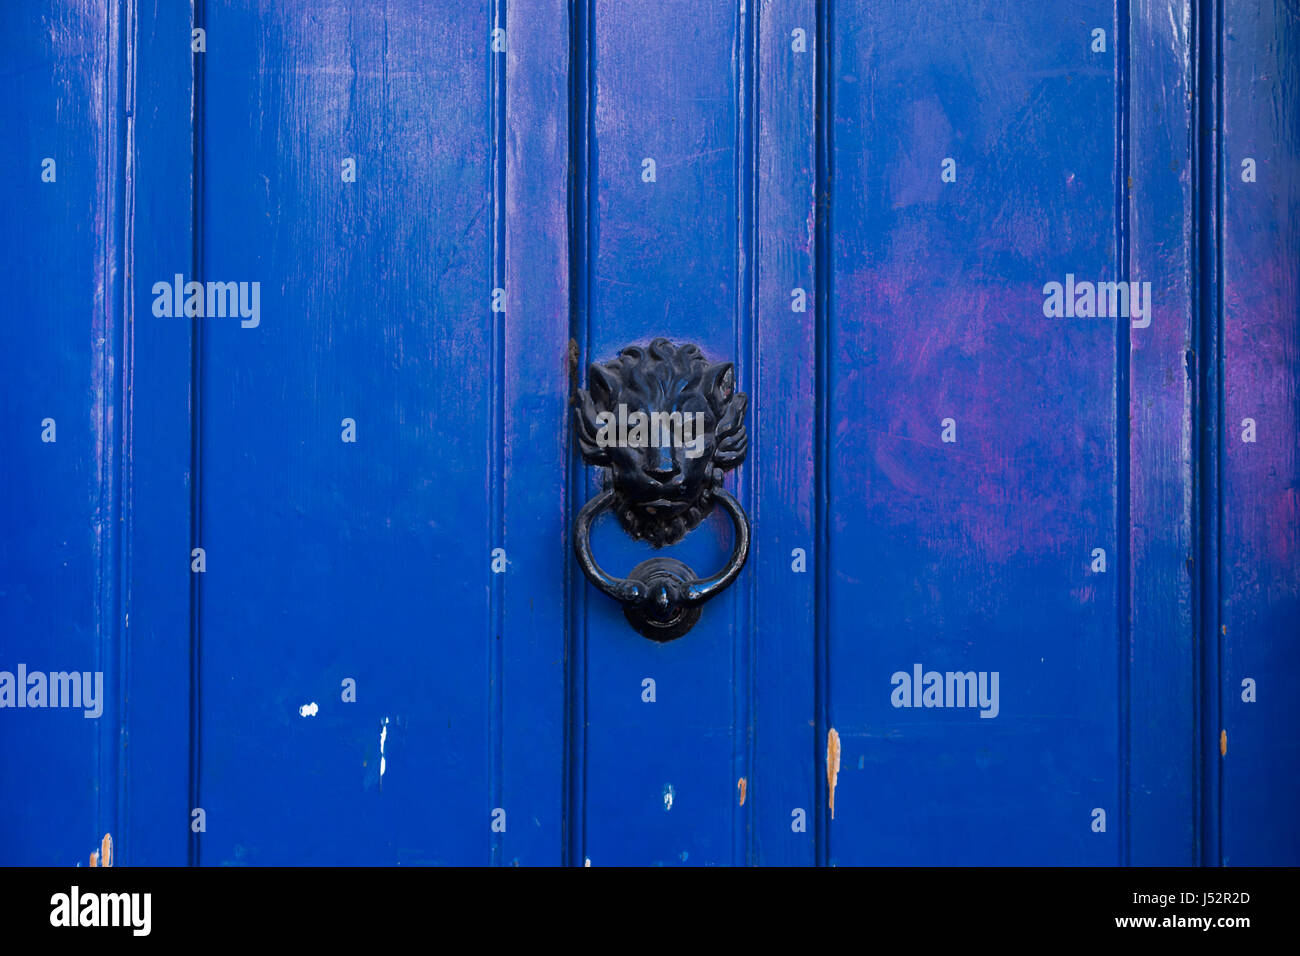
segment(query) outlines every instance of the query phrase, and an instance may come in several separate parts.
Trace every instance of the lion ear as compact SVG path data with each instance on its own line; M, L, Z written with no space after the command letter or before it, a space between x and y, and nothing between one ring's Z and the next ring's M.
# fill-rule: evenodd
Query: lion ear
M578 400L575 410L575 430L582 456L587 463L596 466L606 466L612 462L607 446L599 441L601 426L599 418L602 413L612 413L613 402L619 391L620 381L616 372L602 365L593 363L588 368L588 390L579 389L577 393Z
M744 461L747 453L747 431L743 423L744 416L747 409L748 396L743 393L737 393L726 406L716 426L718 441L714 456L715 463L724 470L736 467Z
M701 389L716 413L721 414L732 397L735 391L734 369L733 363L723 362L708 367L704 372L701 379Z
M595 406L589 393L583 390L578 390L578 404L574 409L575 431L582 457L589 464L597 466L609 465L611 461L608 450L598 439L600 428L598 417L600 413Z
M619 390L620 382L618 375L613 371L600 364L593 363L588 366L588 386L591 398L598 410L605 410L612 411L614 399Z

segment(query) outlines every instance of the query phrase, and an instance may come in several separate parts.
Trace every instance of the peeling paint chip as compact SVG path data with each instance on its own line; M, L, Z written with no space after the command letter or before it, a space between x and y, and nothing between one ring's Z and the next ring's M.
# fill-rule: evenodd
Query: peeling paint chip
M840 765L841 747L839 735L833 727L828 730L826 759L829 807L831 818L834 819L835 805L835 793Z
M747 782L745 777L741 777L738 781L739 805L744 806L746 798Z
M1220 741L1220 750L1221 756L1226 756L1227 746L1227 735L1226 730L1221 730Z
M305 717L316 716L318 712L318 705L316 702L312 702L305 705L300 706L299 711L300 715Z
M102 839L99 851L94 851L90 854L89 863L89 867L111 867L113 864L113 842L110 834L106 833Z

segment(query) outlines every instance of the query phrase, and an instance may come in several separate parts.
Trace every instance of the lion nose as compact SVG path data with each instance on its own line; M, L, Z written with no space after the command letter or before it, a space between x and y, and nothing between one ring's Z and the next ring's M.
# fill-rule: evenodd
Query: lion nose
M666 482L675 476L680 472L680 467L671 453L671 449L653 446L646 449L647 454L643 470L649 475L662 482Z

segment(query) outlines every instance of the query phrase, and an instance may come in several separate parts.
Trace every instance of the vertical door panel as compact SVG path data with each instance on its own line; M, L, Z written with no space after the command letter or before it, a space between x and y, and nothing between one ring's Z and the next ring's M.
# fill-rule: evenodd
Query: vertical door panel
M750 458L742 476L748 487L755 534L746 584L751 590L749 627L752 632L748 670L737 687L737 696L749 694L751 769L747 783L748 826L754 838L749 863L810 866L816 859L815 625L817 572L821 561L817 538L817 300L816 226L818 31L817 5L811 0L760 4L756 18L756 66L749 75L752 148L747 165L754 181L743 195L753 197L751 246L745 253L757 272L751 280L755 329L747 356L752 397Z
M1118 863L1120 730L1117 709L1121 649L1117 642L1116 321L1044 317L1045 283L1116 278L1114 10L1099 2L1072 7L1068 15L1041 3L980 6L957 19L944 4L836 5L833 12L830 249L826 399L830 410L825 463L829 471L829 719L841 742L828 859L841 863ZM915 668L923 673L987 674L988 706L923 706L923 690L910 686ZM1105 55L1089 52L1093 26L1110 36ZM1097 547L1108 555L1105 574L1090 570ZM956 182L941 179L944 159L955 159ZM1105 833L1091 828L1095 807L1108 816Z
M203 863L482 863L490 860L490 656L497 637L489 611L494 429L491 290L494 217L491 12L487 4L440 5L428 10L374 3L237 4L209 7L203 126L203 278L262 282L260 325L208 318L202 342L200 527L208 564L201 590L200 802L209 818L201 843ZM356 160L356 182L343 181L343 159ZM355 703L341 700L346 679L356 681ZM355 443L342 440L347 419L355 422Z
M583 332L586 361L607 361L626 345L643 344L658 336L698 344L711 361L737 360L737 10L730 4L594 3L590 12L591 127L587 325ZM733 710L736 589L709 603L696 627L682 639L660 646L633 632L616 604L588 587L586 594L585 856L594 864L727 863L733 860L731 833L738 807L736 715ZM670 552L704 576L723 566L730 551L731 532L722 513L716 513ZM631 543L611 518L597 524L591 542L600 562L622 576L653 551ZM750 370L738 361L738 388L748 389ZM655 702L642 701L645 679L655 680Z
M1294 809L1300 802L1300 749L1293 730L1300 724L1300 510L1300 340L1300 107L1296 95L1300 18L1294 5L1246 2L1224 4L1222 25L1223 123L1222 143L1222 333L1223 367L1220 668L1221 739L1209 741L1208 760L1220 754L1222 781L1222 863L1241 865L1294 864L1300 854L1300 827Z
M126 318L123 371L123 442L125 449L121 495L123 599L121 603L122 731L118 736L120 805L113 831L117 862L126 865L181 865L189 861L193 808L190 780L192 677L191 526L193 478L192 413L195 409L191 370L195 325L206 320L155 314L155 284L189 272L193 258L194 100L190 5L159 2L126 18L124 44L128 50L125 208L123 242Z
M1125 862L1135 865L1190 865L1197 862L1197 763L1196 698L1197 656L1194 638L1194 582L1196 575L1192 493L1195 446L1193 391L1196 374L1196 309L1193 120L1193 4L1161 1L1131 4L1127 58L1127 201L1125 205L1128 276L1152 283L1153 306L1150 327L1131 329L1129 340L1129 559L1130 657L1120 706L1126 707L1129 775Z
M0 104L0 125L5 131L5 175L0 178L0 279L7 294L7 315L0 328L0 501L4 502L0 539L0 667L14 683L5 693L49 705L17 684L20 665L28 674L57 672L102 673L108 695L100 716L87 720L85 707L16 706L12 695L0 715L0 841L5 864L84 865L111 817L113 793L103 793L101 773L112 774L113 734L118 697L111 683L118 676L111 643L116 560L113 504L120 324L116 315L112 217L118 192L111 116L105 113L117 91L109 67L110 4L88 0L74 3L24 2L0 33L0 57L7 66L6 94Z
M567 779L565 771L568 580L575 569L567 532L570 357L568 224L568 181L569 17L564 0L515 0L508 5L504 238L506 307L502 323L502 543L507 555L507 573L493 577L501 583L500 711L495 730L500 736L499 786L493 803L507 812L507 829L501 833L497 861L512 864L563 863L567 846L563 805Z

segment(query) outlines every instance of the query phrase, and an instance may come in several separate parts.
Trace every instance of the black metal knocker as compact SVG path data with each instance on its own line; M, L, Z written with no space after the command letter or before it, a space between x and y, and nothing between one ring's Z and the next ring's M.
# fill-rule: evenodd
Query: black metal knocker
M749 554L750 524L741 504L721 486L724 472L744 462L748 436L743 422L748 396L735 391L733 363L710 363L695 344L678 347L659 337L647 347L628 346L613 361L588 366L588 390L577 390L576 434L582 456L590 464L607 469L606 488L583 506L576 520L574 546L580 566L593 585L623 604L625 616L637 631L656 642L670 641L687 633L700 617L702 605L736 580ZM611 509L629 536L658 548L677 542L710 514L719 503L732 518L736 534L731 558L720 572L701 581L690 567L674 558L656 557L640 563L625 579L609 575L596 562L590 547L590 525L601 512Z

